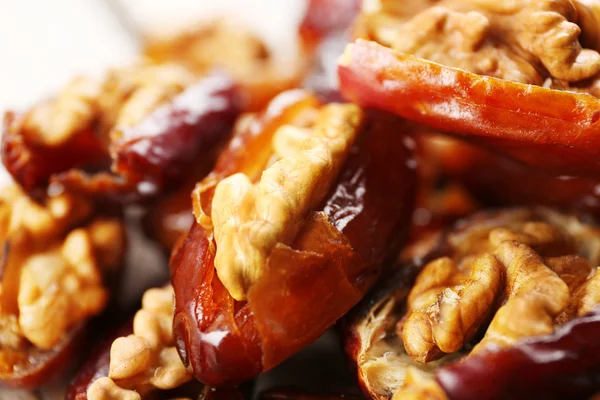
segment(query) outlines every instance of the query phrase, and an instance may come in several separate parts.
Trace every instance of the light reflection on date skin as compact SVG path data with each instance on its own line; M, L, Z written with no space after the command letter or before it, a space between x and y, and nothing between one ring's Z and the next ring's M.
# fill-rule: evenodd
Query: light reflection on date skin
M323 210L328 222L309 216L291 247L280 247L271 253L262 278L249 289L248 301L236 303L217 278L214 266L214 243L201 226L196 223L173 252L170 263L176 301L174 332L178 349L184 363L197 379L211 385L239 383L275 366L317 338L360 299L381 272L382 263L390 258L407 236L414 194L415 172L409 161L413 155L397 137L411 130L398 119L383 116L368 122L325 201L317 210ZM275 128L291 117L304 102L315 102L297 92L295 100L290 102L291 94L275 99L257 123L232 141L229 149L222 154L213 173L207 179L217 180L242 170L249 176L260 173L254 165L258 156L250 150L255 147L264 148Z

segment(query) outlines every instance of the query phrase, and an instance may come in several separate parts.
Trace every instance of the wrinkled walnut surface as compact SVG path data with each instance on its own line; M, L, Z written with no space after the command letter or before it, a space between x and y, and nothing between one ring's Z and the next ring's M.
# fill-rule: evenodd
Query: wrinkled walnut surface
M546 209L508 209L494 213L482 213L457 223L454 229L436 239L429 246L432 256L422 256L425 263L411 288L399 286L377 301L368 302L371 314L354 325L355 336L360 338L360 348L353 339L349 348L358 360L359 375L366 390L383 398L397 391L394 398L443 399L446 395L430 374L458 357L478 357L488 352L517 347L524 339L549 337L564 324L569 324L599 304L597 268L600 245L600 230L577 219ZM404 252L413 259L413 252ZM407 274L404 280L411 281Z
M244 300L249 288L261 275L263 266L277 243L289 245L296 236L309 211L320 203L329 190L331 184L337 176L360 130L363 117L360 109L353 105L329 104L319 111L312 126L306 128L289 125L280 126L274 135L272 145L276 159L262 174L261 180L254 185L246 175L238 173L223 180L216 186L212 204L211 218L213 223L216 247L215 266L220 280L236 300Z
M0 286L0 369L3 380L26 373L28 369L36 370L60 355L61 349L67 347L86 320L102 311L107 302L109 294L104 280L106 276L113 274L122 261L125 243L125 232L121 221L113 218L95 216L95 205L88 200L68 193L61 193L47 198L44 204L35 203L14 185L3 189L0 193L0 234L2 242L2 272Z
M450 0L417 2L399 7L391 2L378 0L366 3L362 17L356 29L359 36L368 37L394 49L449 66L463 69L482 75L486 75L529 84L544 85L547 79L550 85L567 87L571 84L593 78L600 70L600 59L598 37L598 28L600 20L599 3L595 1L546 0L542 1L522 0L507 2L480 0Z
M190 375L182 364L174 344L172 332L173 308L173 290L170 285L163 288L156 288L147 290L142 299L142 307L136 314L133 321L133 333L127 336L120 337L113 341L110 352L110 360L108 376L99 378L88 387L87 396L89 400L99 400L140 399L148 392L158 389L171 389L182 385L191 379Z

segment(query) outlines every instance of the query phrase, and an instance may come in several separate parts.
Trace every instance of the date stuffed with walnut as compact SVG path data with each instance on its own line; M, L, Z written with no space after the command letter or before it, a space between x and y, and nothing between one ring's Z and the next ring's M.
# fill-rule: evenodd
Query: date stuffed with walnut
M561 175L598 177L600 103L598 99L597 78L600 71L600 58L597 34L600 23L597 4L585 1L537 1L521 0L502 4L492 1L446 0L437 2L399 2L377 1L378 6L370 8L367 1L356 28L357 41L349 46L339 62L340 88L345 97L364 106L384 109L427 126L454 134L508 155L532 167Z
M197 157L209 153L229 135L231 127L243 104L239 87L226 74L216 74L199 79L181 66L167 64L158 66L144 65L112 70L103 79L77 78L69 84L55 97L39 104L24 114L7 113L5 117L2 150L3 162L15 180L28 192L45 188L50 181L56 181L71 189L112 198L126 199L155 196L177 184L193 167Z
M182 359L195 378L207 384L236 383L250 378L276 365L318 337L359 300L379 274L383 264L407 235L414 185L414 171L411 167L411 152L395 136L409 133L409 128L394 118L372 119L353 104L322 104L310 93L297 90L281 93L265 111L248 122L247 127L231 140L229 147L222 153L214 170L196 188L193 195L196 222L171 256L172 283L175 291L175 313L173 332Z
M571 217L546 209L513 209L476 214L428 243L429 250L414 258L410 246L405 253L405 268L400 269L358 307L348 326L345 349L355 362L363 389L371 398L418 399L521 399L586 398L596 390L600 365L597 336L600 327L597 313L600 300L598 264L599 260L600 229Z
M76 360L89 319L101 312L109 299L109 279L115 277L122 262L125 244L125 231L121 219L106 214L88 199L65 192L49 196L42 205L32 201L16 185L3 189L0 200L0 228L2 243L2 261L0 279L0 383L7 386L38 387L61 373Z

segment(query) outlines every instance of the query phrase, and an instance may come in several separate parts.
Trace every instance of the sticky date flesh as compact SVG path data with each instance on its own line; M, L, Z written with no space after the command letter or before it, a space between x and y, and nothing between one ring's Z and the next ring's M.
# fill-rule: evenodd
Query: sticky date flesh
M2 366L0 370L0 382L3 386L23 388L36 388L61 376L79 357L79 353L82 347L86 344L89 333L86 329L85 324L81 324L71 329L58 344L51 349L46 350L32 347L25 351L12 352L12 356L6 351L4 355L11 359L0 360Z
M318 337L359 300L381 271L381 263L388 259L393 248L404 240L412 201L414 173L406 164L411 155L402 142L394 139L397 130L408 129L399 120L383 118L367 122L357 146L352 150L338 179L320 208L325 214L311 213L291 246L278 247L271 253L262 278L251 287L246 302L236 302L219 281L214 269L214 246L202 227L196 223L171 256L171 270L176 302L174 332L178 349L184 363L197 379L207 384L216 385L241 382L273 367ZM258 172L254 164L260 156L251 152L252 148L270 139L276 126L289 120L314 99L297 92L287 94L275 100L256 125L232 141L229 149L222 154L208 180L243 170L249 177Z
M597 307L593 312L586 316L572 321L561 327L552 335L524 340L511 348L492 350L468 358L463 362L449 365L436 372L436 379L451 399L540 399L587 399L596 392L600 381L600 344L598 340L600 333L600 311Z

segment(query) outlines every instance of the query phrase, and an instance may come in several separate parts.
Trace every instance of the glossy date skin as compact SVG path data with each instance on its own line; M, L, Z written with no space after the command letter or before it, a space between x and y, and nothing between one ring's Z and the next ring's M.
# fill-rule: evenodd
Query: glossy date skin
M97 344L94 350L78 371L67 387L65 395L65 400L83 400L87 399L87 390L90 384L99 378L108 376L110 357L110 351L112 343L115 339L122 336L126 336L133 333L133 320L130 320L122 326L110 333Z
M32 142L28 133L17 129L13 117L9 114L5 120L2 154L4 164L13 177L28 191L45 187L49 181L56 181L68 188L98 196L128 200L151 197L178 184L197 160L228 138L235 119L243 107L243 95L236 83L224 74L217 73L202 79L176 96L168 103L154 110L135 126L114 129L120 134L107 146L102 144L94 126L88 126L61 146L48 148ZM96 170L109 164L111 171L87 172Z
M262 278L251 287L246 302L235 302L217 278L214 267L214 244L200 225L195 224L173 253L170 264L176 305L173 329L178 349L184 363L199 381L212 385L239 383L273 367L317 338L359 300L381 272L381 264L391 256L395 246L402 243L408 232L415 176L414 171L407 164L412 154L397 138L403 128L406 134L409 129L397 120L384 117L367 123L357 146L353 149L328 197L320 207L327 219L316 213L310 215L291 247L278 247L272 253ZM260 174L270 155L265 148L277 126L290 120L309 103L315 103L315 98L299 91L284 94L275 100L253 126L232 141L205 182L216 181L240 170L250 177Z
M457 135L505 154L533 167L560 175L584 176L597 178L600 174L600 146L598 140L600 129L600 100L590 95L573 93L481 76L396 52L377 43L359 39L348 46L338 65L340 89L344 97L365 107L382 109L430 127Z
M590 314L572 320L557 328L553 334L523 339L508 347L489 350L457 359L434 370L435 379L442 388L449 400L471 400L580 399L589 399L600 388L600 356L598 336L600 332L600 310L597 306ZM378 282L364 299L340 323L345 350L353 363L363 391L369 398L381 400L390 399L393 393L382 394L371 381L375 379L361 368L361 357L368 358L362 350L370 345L358 328L370 321L384 302L394 301L394 313L388 316L394 326L405 312L405 303L416 277L424 265L434 259L452 254L452 246L442 233L434 241L428 242L421 255L414 257L405 257ZM473 223L486 224L482 214L477 218L462 224L458 232ZM404 251L405 256L414 255L409 244ZM377 331L374 341L386 333Z
M51 349L45 350L32 347L24 353L22 352L15 353L10 370L0 369L0 385L8 387L21 388L36 388L57 379L71 367L75 361L80 359L80 351L86 345L89 333L84 322L71 329L59 343Z
M483 398L492 400L509 399L587 399L597 391L600 383L600 309L596 308L592 313L569 322L560 328L552 335L523 340L513 347L488 351L468 358L462 362L453 364L436 371L436 378L450 399L470 400Z
M88 387L97 379L108 376L110 360L110 354L111 346L114 340L119 337L123 337L133 333L132 319L120 327L104 337L68 385L65 394L65 400L86 400ZM214 388L206 387L198 382L189 382L179 388L168 390L157 390L148 394L142 398L146 400L166 400L181 397L196 398L200 400L243 400L244 398L239 390L233 387Z
M448 137L442 146L425 144L429 149L429 157L436 159L444 175L462 184L478 200L491 207L500 206L544 205L596 216L600 214L600 197L597 188L600 182L594 179L559 176L524 165L513 159L465 141ZM422 139L427 142L428 136L423 134Z
M339 101L340 97L334 62L350 39L351 27L360 10L361 0L309 0L306 12L299 28L299 36L301 40L304 57L311 60L310 65L310 70L304 78L303 87L314 90L324 99L330 101Z

